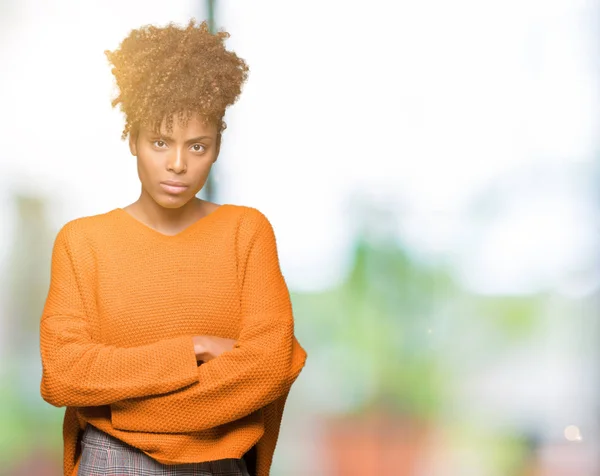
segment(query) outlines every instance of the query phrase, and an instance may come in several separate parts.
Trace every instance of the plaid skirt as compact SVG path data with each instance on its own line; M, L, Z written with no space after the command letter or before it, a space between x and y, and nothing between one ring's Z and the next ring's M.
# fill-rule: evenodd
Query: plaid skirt
M84 430L81 443L82 447L81 459L77 476L228 476L250 476L244 459L229 458L206 462L169 465L161 464L138 449L88 424Z

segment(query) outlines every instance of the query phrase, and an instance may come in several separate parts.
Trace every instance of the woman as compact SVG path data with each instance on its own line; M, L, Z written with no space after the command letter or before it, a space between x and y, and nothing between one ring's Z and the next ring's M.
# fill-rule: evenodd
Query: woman
M40 389L44 400L57 407L66 406L63 428L65 476L113 475L187 475L268 476L278 436L285 402L291 387L305 364L306 353L294 336L294 321L289 293L279 265L274 230L265 215L253 207L230 204L219 205L197 198L219 153L225 109L236 101L249 70L245 62L222 45L229 33L210 34L206 23L191 21L185 28L148 26L132 31L115 52L106 52L120 92L112 105L120 104L126 120L122 138L129 138L130 151L136 158L142 193L135 203L108 212L71 220L59 230L53 247L50 285L40 324L40 342L43 371Z

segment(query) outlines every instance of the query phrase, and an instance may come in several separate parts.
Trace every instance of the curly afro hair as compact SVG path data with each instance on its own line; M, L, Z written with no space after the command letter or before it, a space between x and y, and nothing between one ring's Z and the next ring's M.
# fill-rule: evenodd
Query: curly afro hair
M147 127L158 132L162 123L166 119L166 128L171 133L175 114L184 128L192 114L198 114L200 118L217 126L219 137L226 127L223 117L228 106L235 103L247 78L249 69L246 63L233 52L225 49L224 42L231 35L223 30L212 35L206 21L197 24L195 19L191 19L186 27L181 28L170 22L165 28L148 25L132 30L115 51L105 51L114 75L119 92L112 102L112 107L119 105L127 120L121 136L123 140L130 134L136 134L140 127Z

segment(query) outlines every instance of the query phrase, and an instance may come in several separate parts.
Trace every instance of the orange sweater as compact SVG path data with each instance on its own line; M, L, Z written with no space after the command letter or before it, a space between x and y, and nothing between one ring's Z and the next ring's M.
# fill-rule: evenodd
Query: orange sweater
M285 403L291 387L305 364L306 353L294 336L294 322L289 292L280 268L274 232L269 220L256 208L226 203L176 235L165 235L135 219L121 207L102 214L74 219L63 226L56 236L52 254L50 286L40 322L40 345L43 370L40 389L43 400L57 407L66 406L63 427L65 476L76 476L79 465L81 432L88 423L135 447L163 464L187 463L241 457L256 443L258 476L268 476L279 433ZM204 334L236 339L235 348L197 367L192 336Z

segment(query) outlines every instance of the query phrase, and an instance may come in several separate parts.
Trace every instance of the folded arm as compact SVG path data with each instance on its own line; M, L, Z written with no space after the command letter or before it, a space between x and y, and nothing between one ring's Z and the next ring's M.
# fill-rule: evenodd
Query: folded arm
M124 400L111 405L113 426L118 429L133 431L175 433L199 431L221 425L241 418L267 405L288 392L303 366L307 355L294 336L294 322L289 292L280 269L274 232L268 220L261 213L253 221L240 231L240 242L244 242L244 233L250 234L247 245L242 247L239 277L242 319L242 330L234 348L205 363L198 368L197 382L187 388L166 394Z
M212 379L214 386L208 387L198 383L164 395L156 395L125 400L111 404L113 426L117 429L131 431L169 433L185 433L205 430L240 419L273 402L287 393L305 365L306 352L294 337L292 349L292 361L287 375L266 377L274 379L271 384L268 380L260 380L258 367L247 367L245 381L218 380L219 376L214 372L209 375L199 371L199 378ZM227 352L202 365L200 369L204 369L221 359L227 359ZM259 379L254 381L252 374ZM230 388L224 388L225 383Z
M197 381L197 365L193 343L193 336L187 335L162 340L146 345L128 348L121 348L94 342L90 334L89 313L85 306L89 286L85 281L91 273L85 271L85 266L73 260L73 248L71 244L76 228L73 223L68 223L59 231L53 247L49 290L40 322L40 350L42 362L42 373L40 392L43 399L54 406L91 406L104 405L125 399L168 392L181 389ZM93 261L92 257L78 254L84 263Z

